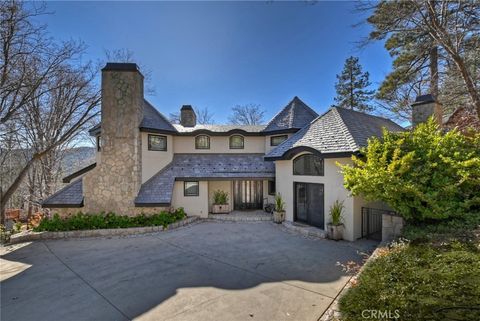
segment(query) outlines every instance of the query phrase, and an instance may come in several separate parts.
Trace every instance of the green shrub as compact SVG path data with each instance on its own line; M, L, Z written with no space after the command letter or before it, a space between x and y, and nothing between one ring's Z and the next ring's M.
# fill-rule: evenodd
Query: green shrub
M398 310L400 317L396 320L480 320L480 286L480 253L476 247L456 242L452 242L438 247L433 247L427 244L416 245L406 244L395 247L388 253L377 258L368 264L359 277L357 283L340 299L340 310L342 314L342 320L349 321L357 320L366 321L361 312L367 310L392 311Z
M228 193L224 191L220 190L215 190L214 193L214 204L217 205L224 205L228 204L229 198Z
M140 214L140 215L130 217L125 215L121 216L111 212L107 213L91 214L85 214L81 212L61 219L58 214L54 214L52 218L44 218L36 228L34 228L34 231L67 231L76 230L97 229L120 228L152 226L161 226L165 227L170 224L180 220L186 217L186 215L183 208L178 208L172 213L165 211L151 215Z
M463 217L468 213L480 211L480 142L480 133L472 137L467 137L456 131L444 133L431 118L427 123L418 125L414 130L398 133L384 132L382 139L374 138L369 140L367 148L362 150L362 157L353 157L354 165L340 165L344 176L345 187L351 191L353 195L362 195L368 200L380 200L386 203L406 219L417 221L432 219L438 220L453 217Z
M480 212L470 213L461 218L448 219L441 221L411 222L405 225L402 233L404 238L415 243L422 243L431 242L435 243L439 241L457 240L463 242L470 242L475 241L475 232L474 230L480 227Z

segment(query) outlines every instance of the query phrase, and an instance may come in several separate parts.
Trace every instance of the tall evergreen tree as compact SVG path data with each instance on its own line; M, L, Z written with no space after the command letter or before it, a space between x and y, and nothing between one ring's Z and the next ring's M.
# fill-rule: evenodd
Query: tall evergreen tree
M478 85L478 63L475 58L478 47L480 24L480 1L416 0L396 0L388 1L384 0L372 4L362 3L361 8L370 12L370 17L366 20L374 29L370 34L368 40L385 40L385 47L394 59L392 71L380 86L377 97L390 106L394 113L400 110L407 112L412 99L418 94L431 93L439 98L447 109L454 109L459 107L459 101L465 102L473 107L480 116L480 93Z
M337 80L335 87L337 95L335 99L336 106L359 111L369 111L373 110L371 103L375 91L369 89L370 84L368 72L363 72L358 58L352 56L346 59L343 71L337 76Z

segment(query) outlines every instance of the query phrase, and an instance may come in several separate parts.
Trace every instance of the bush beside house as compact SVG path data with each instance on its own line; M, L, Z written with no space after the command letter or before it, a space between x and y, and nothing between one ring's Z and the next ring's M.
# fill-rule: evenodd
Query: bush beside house
M65 218L61 218L58 214L54 214L52 218L44 218L37 227L33 230L37 232L44 231L66 231L81 230L100 229L123 228L137 227L154 226L161 226L165 227L170 224L183 219L187 216L182 208L178 208L173 212L162 211L162 212L148 216L143 214L135 216L117 215L113 213L87 214L80 212L74 215L69 216Z
M350 190L353 195L362 195L368 200L379 200L385 202L407 220L417 221L438 220L455 217L463 217L472 212L480 210L480 181L480 133L469 138L454 130L444 133L432 118L427 123L421 124L411 131L396 133L385 131L382 139L374 138L370 139L367 148L362 151L362 157L354 157L354 164L341 166L344 176L346 188Z
M431 120L410 131L401 133L384 133L383 139L371 139L363 153L364 157L355 157L353 166L342 166L346 186L355 195L363 195L366 199L384 201L407 220L401 241L393 244L381 251L379 256L367 264L355 283L340 300L341 320L389 319L404 320L480 320L480 200L480 134L467 137L455 130L445 133Z

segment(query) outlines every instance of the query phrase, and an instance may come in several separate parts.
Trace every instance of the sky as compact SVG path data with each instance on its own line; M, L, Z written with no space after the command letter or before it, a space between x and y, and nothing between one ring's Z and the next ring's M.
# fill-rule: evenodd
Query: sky
M391 68L391 60L382 43L376 43L359 50L358 42L369 34L369 25L363 24L357 28L352 26L364 20L366 16L355 11L353 2L318 2L311 4L303 1L293 2L266 1L260 2L197 2L47 2L47 8L52 14L38 18L39 22L46 23L51 36L59 40L75 39L83 41L88 46L82 59L98 61L105 58L105 51L126 48L134 52L137 62L151 71L151 86L155 88L156 95L146 97L157 109L166 115L179 110L182 105L189 104L199 108L208 108L214 115L215 123L226 123L232 107L238 104L259 104L264 111L266 122L272 117L296 95L320 114L332 105L335 94L336 74L341 72L345 59L351 56L358 56L365 71L369 72L374 87L380 83Z

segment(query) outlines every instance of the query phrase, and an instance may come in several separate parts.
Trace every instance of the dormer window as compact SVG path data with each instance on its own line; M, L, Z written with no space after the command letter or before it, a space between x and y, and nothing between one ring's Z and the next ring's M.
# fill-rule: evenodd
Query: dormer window
M210 137L206 135L199 135L195 137L195 148L198 149L210 149Z
M287 139L288 137L288 135L277 135L279 136L274 136L270 137L270 145L273 146L277 146Z
M148 137L148 150L151 151L166 151L167 149L167 137L162 135L157 135L149 134Z
M229 139L229 145L230 149L244 149L244 137L240 135L231 135Z

